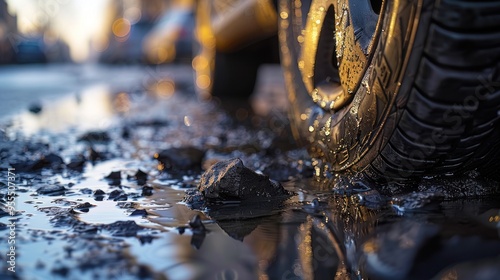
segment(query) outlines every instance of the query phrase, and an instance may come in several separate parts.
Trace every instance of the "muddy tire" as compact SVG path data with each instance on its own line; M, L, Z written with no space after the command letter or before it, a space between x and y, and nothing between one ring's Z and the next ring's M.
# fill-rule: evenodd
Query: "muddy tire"
M315 0L311 1L291 1L283 0L279 2L281 58L291 103L291 118L295 136L307 144L312 155L319 160L320 166L340 173L361 172L378 181L408 182L427 176L454 173L477 168L492 173L500 167L499 154L500 146L500 1L406 0L382 1Z

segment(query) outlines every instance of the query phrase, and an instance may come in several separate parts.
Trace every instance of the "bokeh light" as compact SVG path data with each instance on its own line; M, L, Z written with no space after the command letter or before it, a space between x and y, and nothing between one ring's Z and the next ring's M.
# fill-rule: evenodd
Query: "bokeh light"
M131 25L129 21L127 19L123 18L118 18L120 19L115 20L112 26L112 30L114 35L118 37L125 37L129 34L131 29Z

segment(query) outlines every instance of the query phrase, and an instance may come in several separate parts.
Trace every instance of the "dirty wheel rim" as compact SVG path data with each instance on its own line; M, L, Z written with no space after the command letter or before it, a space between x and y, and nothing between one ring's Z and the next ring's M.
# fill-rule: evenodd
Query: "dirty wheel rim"
M298 64L304 84L312 99L317 105L326 110L336 111L349 104L361 82L372 56L373 50L380 32L380 23L383 15L379 15L383 5L383 0L363 0L359 1L339 0L313 0L310 7L302 34L298 36L297 41L302 44Z

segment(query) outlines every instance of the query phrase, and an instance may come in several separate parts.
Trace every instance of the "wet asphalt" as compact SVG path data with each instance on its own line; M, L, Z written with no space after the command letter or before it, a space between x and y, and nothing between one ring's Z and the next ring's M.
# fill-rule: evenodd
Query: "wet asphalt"
M387 197L367 185L355 183L360 178L314 178L316 162L292 139L286 114L287 101L280 69L272 65L262 71L253 101L254 113L242 108L235 116L229 116L221 110L218 103L198 100L193 88L191 68L187 65L143 66L50 65L0 68L0 149L2 177L0 181L0 279L335 279L431 279L457 275L466 279L494 279L500 271L500 199L492 193L500 186L472 172L451 180L427 179L420 187L419 192ZM287 195L244 201L228 199L208 202L197 190L202 174L217 162L231 161L237 158L249 169L265 175L285 188ZM455 193L464 193L470 196L465 198Z

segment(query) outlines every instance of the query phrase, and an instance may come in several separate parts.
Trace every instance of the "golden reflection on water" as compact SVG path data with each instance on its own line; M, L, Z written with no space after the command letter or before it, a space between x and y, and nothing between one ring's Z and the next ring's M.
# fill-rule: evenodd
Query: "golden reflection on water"
M109 93L109 89L105 86L97 85L88 88L79 93L75 96L74 94L53 102L42 103L42 112L35 114L29 112L25 112L14 118L14 123L19 126L24 133L31 135L41 130L46 130L57 133L62 132L72 126L76 126L82 129L105 128L109 125L109 121L114 112L113 108L113 103Z

